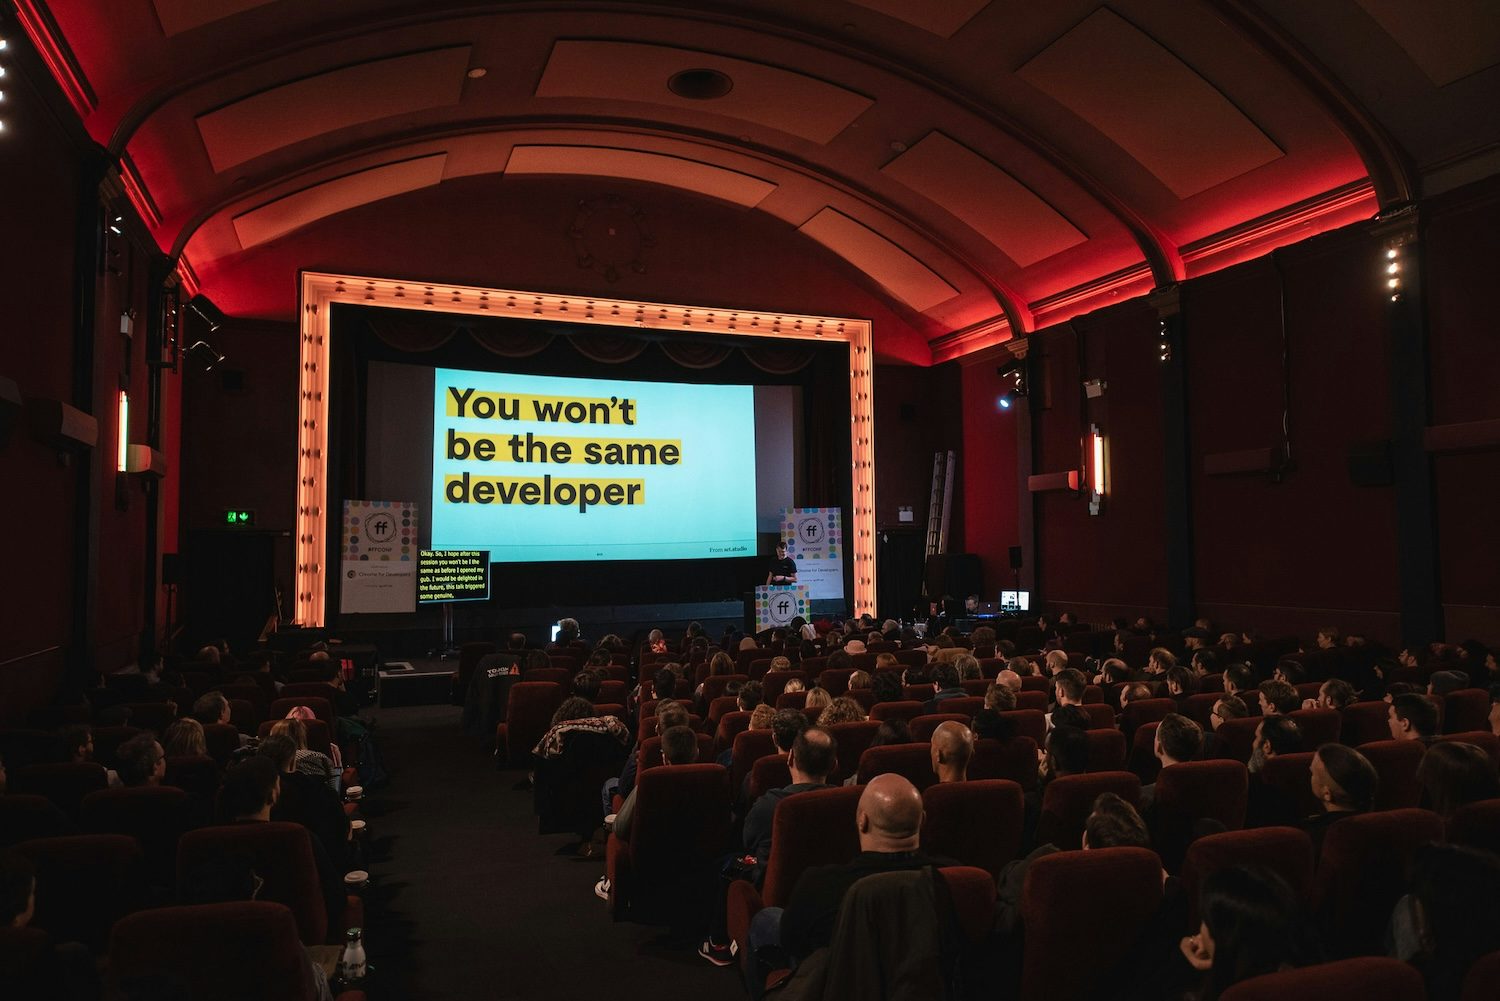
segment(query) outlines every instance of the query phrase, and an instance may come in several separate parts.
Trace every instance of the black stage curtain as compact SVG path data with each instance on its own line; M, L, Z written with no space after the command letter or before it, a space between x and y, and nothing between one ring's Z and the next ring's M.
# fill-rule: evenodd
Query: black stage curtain
M531 374L673 382L801 386L803 403L802 496L795 499L800 506L839 506L852 513L850 465L847 345L840 342L816 343L668 333L505 317L488 317L336 304L333 309L329 476L329 525L338 525L343 497L364 497L367 365L374 361ZM502 565L493 575L492 599L500 608L674 602L735 599L763 580L772 539L766 538L763 553L743 560L665 561ZM329 608L338 608L338 532L328 532Z

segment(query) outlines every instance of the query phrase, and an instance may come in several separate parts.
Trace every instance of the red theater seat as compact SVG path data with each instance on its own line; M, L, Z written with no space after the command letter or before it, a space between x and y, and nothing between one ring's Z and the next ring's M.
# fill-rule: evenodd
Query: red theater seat
M1028 737L1041 747L1044 743L1046 732L1046 718L1043 712L1033 709L1019 709L1000 713L1001 718L1010 721L1014 727L1016 735Z
M556 666L523 670L521 680L528 682L545 682L568 686L575 672L569 668Z
M327 755L331 755L331 743L329 727L322 719L314 719L303 721L306 733L306 742L308 749ZM263 740L270 735L273 728L281 719L267 720L259 724L257 731L259 738Z
M1088 717L1088 729L1114 729L1116 725L1116 719L1114 711L1107 705L1102 702L1084 704L1081 707Z
M1021 692L1038 692L1050 697L1053 689L1050 679L1035 675L1023 675L1022 680Z
M1482 688L1469 688L1447 693L1443 698L1443 733L1448 734L1487 730L1490 704L1489 693Z
M936 777L932 770L930 744L925 742L911 744L889 745L868 748L860 758L857 783L864 784L876 775L890 773L902 775L920 790L936 782Z
M1248 773L1244 765L1232 761L1186 761L1162 769L1155 784L1155 794L1150 814L1153 842L1168 871L1177 871L1193 837L1195 825L1204 820L1217 821L1231 832L1244 826L1247 805Z
M279 698L270 703L268 718L273 720L287 717L290 712L299 706L303 706L310 710L317 719L325 723L329 728L330 732L334 732L336 727L336 715L332 705L328 699L316 696L301 696L292 698Z
M669 921L681 915L683 901L691 899L715 876L715 861L722 853L729 829L730 811L729 773L718 764L698 764L642 771L636 784L636 814L629 842L610 835L605 852L614 919L650 922Z
M732 939L739 945L742 957L746 955L745 943L751 919L765 906L785 907L801 874L812 866L847 863L860 850L855 820L857 805L863 789L855 786L810 791L791 796L778 803L773 818L772 845L760 891L747 881L739 880L730 885L728 900L728 928Z
M192 998L213 998L217 1001L283 1001L314 996L310 966L298 940L295 920L288 908L276 903L248 901L146 910L121 919L110 936L108 970L112 990L129 981L164 979L181 983ZM362 1001L363 993L349 991L338 995L338 1001Z
M1050 698L1049 693L1042 691L1024 689L1016 694L1016 710L1032 710L1044 713L1048 710Z
M662 750L662 737L652 736L642 741L637 752L638 756L637 772L663 765L664 761ZM714 761L713 744L712 738L704 733L696 734L698 749L697 763L708 763Z
M848 689L848 679L854 672L853 668L824 669L816 676L818 685L827 690L832 697L836 698L844 694Z
M708 703L724 695L727 687L733 682L742 685L750 680L748 674L731 674L729 675L719 675L708 677L704 682L703 700Z
M1315 752L1298 752L1269 757L1254 781L1259 783L1248 823L1253 826L1296 825L1305 818L1322 811L1322 804L1312 795L1310 783L1310 767Z
M148 729L159 735L179 716L179 710L185 711L191 707L174 706L164 702L144 702L142 703L130 703L126 706L130 711L129 722L130 726L139 729ZM96 734L96 755L97 753L97 738Z
M1386 926L1395 903L1408 887L1408 873L1417 848L1428 842L1441 840L1444 834L1442 821L1436 814L1421 809L1402 809L1360 815L1342 820L1326 829L1315 881L1315 911L1323 926L1325 945L1331 955L1344 956L1380 953Z
M1005 779L1016 782L1025 790L1034 789L1038 780L1038 758L1036 741L1024 736L1016 736L1007 741L984 739L976 741L975 750L968 772L970 780L991 779Z
M837 749L837 766L829 780L834 783L840 783L857 770L862 755L872 742L880 727L880 723L868 720L862 721L833 724L827 728L834 739Z
M1446 734L1435 739L1439 742L1446 742L1450 741L1470 743L1481 748L1488 754L1492 762L1500 766L1500 738L1486 730Z
M31 765L9 772L8 793L26 793L44 796L70 817L77 817L83 798L89 793L107 788L108 780L105 768L98 763L60 763Z
M1457 809L1447 821L1447 838L1450 843L1466 845L1492 852L1500 848L1500 799L1492 799L1468 804Z
M1162 895L1161 866L1156 854L1143 848L1122 847L1086 851L1064 851L1035 859L1027 869L1020 910L1025 931L1020 1001L1058 1001L1099 997L1105 993L1105 978L1122 962L1133 945L1133 937L1120 931L1141 927L1158 911Z
M163 785L109 789L93 792L83 799L81 811L81 826L90 833L127 835L137 839L143 851L147 874L155 885L172 886L178 838L188 829L191 814L188 794L179 789Z
M714 736L714 744L717 752L730 748L733 744L734 739L738 734L748 730L753 713L744 711L729 711L720 716L715 727Z
M932 698L936 691L932 684L904 684L903 689L903 699L909 701L916 701L924 704Z
M737 797L749 775L754 762L762 757L779 753L774 741L773 732L769 729L762 730L746 730L736 735L732 743L731 769L730 780L732 792Z
M232 756L240 747L240 731L232 723L220 724L204 724L205 744L210 757L221 767L226 766Z
M1493 1001L1496 983L1500 983L1500 950L1488 954L1475 963L1466 976L1460 1001Z
M1181 871L1189 907L1190 929L1198 926L1198 901L1202 885L1210 875L1224 868L1237 865L1258 866L1270 869L1285 879L1305 906L1311 899L1314 880L1313 846L1309 835L1299 828L1276 826L1213 834L1197 839L1188 847Z
M1264 720L1257 715L1234 719L1224 720L1217 731L1219 750L1218 757L1237 761L1247 765L1252 754L1256 731Z
M39 795L11 793L0 797L0 845L13 845L23 841L60 836L73 833L73 824L65 813L47 797Z
M1000 779L982 780L972 779L966 782L934 784L922 792L925 814L921 837L922 849L929 854L951 859L963 865L979 867L997 878L1000 868L1020 854L1024 811L1023 790L1017 782Z
M1092 729L1085 731L1088 742L1088 773L1100 772L1119 771L1126 769L1127 756L1125 735L1120 731L1109 727L1109 729Z
M752 766L749 781L746 802L752 804L768 791L772 789L777 789L790 785L792 781L788 759L777 754L758 759Z
M918 741L929 741L933 732L943 723L952 721L967 727L973 716L953 713L940 713L919 716L913 719L910 724L910 731L913 738Z
M346 926L359 924L360 901L350 897L344 914L328 915L308 830L297 823L272 822L207 827L185 833L179 841L176 870L179 895L184 892L201 866L223 857L240 857L250 860L254 871L264 882L256 899L286 905L294 915L301 940L306 946L342 941Z
M1035 839L1037 844L1050 843L1065 851L1079 848L1087 818L1098 795L1104 792L1114 792L1133 805L1139 803L1140 781L1134 774L1122 770L1060 777L1048 782L1043 796Z
M763 701L775 705L778 698L783 692L787 683L794 678L806 682L806 673L801 670L779 670L766 672L762 679L763 689ZM751 677L755 677L752 670Z
M804 711L808 694L807 690L798 692L784 692L776 697L774 705L777 710L789 709Z
M1120 765L1140 776L1143 785L1154 782L1160 770L1160 762L1155 753L1155 736L1160 723L1146 723L1136 730L1131 740L1131 746L1128 753L1128 765ZM1091 766L1090 771L1098 770Z
M1420 806L1421 789L1417 779L1417 771L1426 749L1419 741L1400 741L1387 739L1364 744L1357 749L1370 761L1380 778L1374 808L1379 811Z
M1389 705L1383 701L1356 702L1343 710L1341 729L1341 742L1354 748L1366 743L1391 739L1392 735L1389 726Z
M524 767L531 761L531 751L550 726L552 716L565 697L565 689L560 685L544 682L522 682L512 684L508 697L507 720L498 725L496 748L499 758L510 767Z
M961 680L960 685L967 695L973 697L977 697L982 700L988 691L990 685L994 683L991 679L977 679Z
M120 746L144 731L140 728L133 726L110 726L108 727L93 727L92 732L94 744L93 760L107 769L118 769L117 752Z
M914 701L905 700L894 702L884 702L875 704L870 713L870 718L878 722L899 719L909 723L918 716L922 715L923 703Z
M125 835L95 834L38 839L20 843L15 849L35 866L36 910L32 925L46 932L56 942L79 941L95 953L103 953L111 925L119 918L144 905L146 888L142 854L138 841Z
M1303 751L1314 751L1324 743L1335 743L1340 741L1343 719L1342 715L1338 710L1326 709L1306 709L1293 712L1287 715L1296 722L1301 733Z
M1415 968L1399 960L1377 957L1360 957L1250 978L1225 989L1221 1001L1427 1001L1423 978Z
M1168 715L1177 711L1177 702L1169 698L1154 698L1129 702L1121 713L1120 727L1128 735L1132 735L1143 724L1160 721Z
M1182 713L1195 721L1207 732L1212 729L1212 712L1214 707L1223 697L1222 691L1216 692L1201 692L1188 697L1181 708Z

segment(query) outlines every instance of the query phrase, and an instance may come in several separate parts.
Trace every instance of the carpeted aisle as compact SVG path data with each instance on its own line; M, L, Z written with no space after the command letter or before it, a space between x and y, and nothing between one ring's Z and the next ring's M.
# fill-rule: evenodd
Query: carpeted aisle
M487 748L458 734L459 709L444 706L371 710L391 782L366 802L372 838L372 884L368 891L368 951L377 973L369 986L372 998L493 1001L684 995L707 1001L745 997L735 970L714 968L690 951L671 951L658 944L660 929L613 922L591 886L603 872L603 860L578 860L555 854L569 840L566 835L538 836L529 793L512 790L522 773L496 771Z

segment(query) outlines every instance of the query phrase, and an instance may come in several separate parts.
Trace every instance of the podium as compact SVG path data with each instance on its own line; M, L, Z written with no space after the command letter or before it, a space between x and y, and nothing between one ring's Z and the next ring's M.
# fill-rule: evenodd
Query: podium
M788 585L762 585L754 588L754 627L756 632L788 626L794 618L800 616L805 620L811 620L811 600L808 587L804 584Z

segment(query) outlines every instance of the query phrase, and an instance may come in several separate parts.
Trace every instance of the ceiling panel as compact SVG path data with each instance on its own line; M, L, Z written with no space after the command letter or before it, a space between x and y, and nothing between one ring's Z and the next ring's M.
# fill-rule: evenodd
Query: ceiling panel
M923 263L893 242L833 208L825 208L800 227L799 231L820 243L866 274L893 295L919 313L957 296L957 290Z
M535 95L544 98L584 98L608 101L628 101L672 107L748 121L820 143L831 141L874 103L868 97L805 74L762 63L669 46L595 40L561 40L555 43ZM705 68L722 72L733 81L733 88L723 96L709 101L681 97L668 89L668 81L679 71Z
M1212 84L1160 44L1107 8L1100 8L1020 68L1017 75L1074 112L1124 149L1180 198L1184 199L1281 157L1284 152Z
M1424 0L1420 4L1408 0L1356 0L1412 58L1435 85L1443 86L1500 63L1500 5L1491 0Z
M610 177L653 183L694 192L752 208L776 189L777 185L757 177L691 159L639 151L595 146L524 145L515 147L505 168L506 175L545 174Z
M214 170L220 172L285 146L346 127L421 110L456 105L461 95L469 60L470 46L457 46L360 63L265 90L199 116L195 121Z
M442 179L447 153L440 153L375 167L300 190L237 216L232 221L242 247L246 249L271 240L323 218L351 208L403 193L438 184Z
M170 37L272 2L272 0L152 0L164 34Z
M990 4L990 0L849 0L851 2L913 25L931 33L946 38L951 37L980 11Z
M946 209L1023 267L1085 241L1087 237L1027 187L996 165L942 133L934 131L883 168L884 173Z

